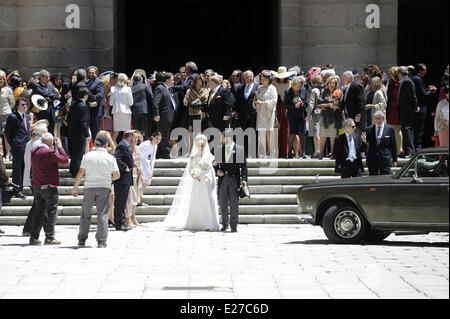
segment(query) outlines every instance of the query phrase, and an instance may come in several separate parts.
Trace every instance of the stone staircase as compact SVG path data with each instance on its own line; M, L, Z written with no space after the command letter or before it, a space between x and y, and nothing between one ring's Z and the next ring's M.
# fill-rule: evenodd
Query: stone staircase
M245 224L275 224L300 223L296 216L297 211L296 192L301 185L314 183L317 177L319 181L329 181L341 178L334 173L334 161L329 159L319 160L300 160L292 159L286 160L278 159L270 160L248 159L249 184L251 198L240 199L239 222ZM162 221L168 212L187 162L186 158L176 160L157 160L152 185L145 190L143 202L150 206L137 207L136 213L138 221L142 223ZM58 225L79 225L83 195L83 186L79 188L80 195L76 199L70 195L74 181L69 175L68 165L60 165L60 177L58 219ZM33 201L30 189L25 188L23 193L28 197L24 200L13 198L10 204L4 205L0 215L0 225L23 225ZM12 162L6 161L7 174L11 177L12 167ZM394 172L398 171L407 161L402 159ZM94 214L92 222L96 224L96 218Z

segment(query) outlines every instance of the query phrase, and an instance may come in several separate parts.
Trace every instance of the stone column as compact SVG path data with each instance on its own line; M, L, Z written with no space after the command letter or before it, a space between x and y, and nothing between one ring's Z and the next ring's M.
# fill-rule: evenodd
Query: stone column
M302 56L302 49L301 51L302 41L301 16L301 4L299 0L281 0L280 25L280 63L288 68L297 65L301 66Z
M18 45L20 65L19 66L23 74L28 76L41 69L46 69L50 72L62 72L68 75L74 69L91 65L99 65L100 69L104 67L112 68L113 54L113 43L108 43L107 31L112 32L112 23L108 24L108 18L104 18L112 9L113 0L100 1L86 0L61 0L57 1L35 0L18 0ZM66 17L70 14L65 12L68 4L77 4L80 8L80 29L67 29L66 24ZM111 13L111 22L113 18Z
M11 71L18 68L19 60L18 50L17 23L16 4L16 0L2 0L0 4L0 69L7 69L7 71Z
M379 66L386 74L388 77L388 69L392 66L397 65L398 61L397 48L398 50L398 39L397 35L398 25L398 0L379 0L378 2L381 12L381 25L378 33L377 52L377 62Z

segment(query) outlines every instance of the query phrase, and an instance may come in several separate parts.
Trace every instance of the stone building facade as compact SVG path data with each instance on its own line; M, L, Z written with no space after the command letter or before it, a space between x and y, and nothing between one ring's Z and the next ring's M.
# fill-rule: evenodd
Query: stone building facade
M44 67L51 72L59 71L67 73L75 68L95 64L102 70L113 69L115 64L115 15L125 14L116 11L115 0L0 0L0 68L20 69L26 77ZM299 65L304 69L313 65L336 64L338 73L350 68L360 68L369 63L375 63L385 69L397 63L397 40L398 0L279 0L279 32L278 39L279 61L272 61L287 66ZM77 4L80 9L80 29L70 29L66 28L66 7L71 4ZM380 28L366 28L366 7L370 4L379 5L381 22Z

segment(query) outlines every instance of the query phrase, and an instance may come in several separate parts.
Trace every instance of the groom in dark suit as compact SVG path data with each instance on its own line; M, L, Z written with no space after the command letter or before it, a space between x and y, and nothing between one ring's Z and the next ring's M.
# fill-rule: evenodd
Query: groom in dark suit
M159 72L156 76L157 84L154 93L154 98L153 111L154 119L157 124L157 129L162 135L162 139L157 151L157 158L170 159L170 154L171 148L169 140L172 126L178 107L177 102L171 90L174 84L174 77L172 73L166 72Z
M220 149L215 151L216 162L214 167L218 176L218 196L222 219L222 227L221 231L225 232L230 224L231 228L231 232L237 232L239 208L239 202L238 189L240 188L241 180L243 185L247 187L247 175L248 175L244 149L243 147L235 144L232 136L226 136L222 139L224 143ZM230 211L231 221L229 218L229 210Z
M124 133L123 140L116 146L115 157L119 168L120 178L114 181L114 191L115 195L114 210L114 219L116 230L127 231L131 229L125 225L126 218L125 213L126 204L128 199L129 190L133 183L133 178L132 174L134 162L131 150L131 145L134 134L131 130Z

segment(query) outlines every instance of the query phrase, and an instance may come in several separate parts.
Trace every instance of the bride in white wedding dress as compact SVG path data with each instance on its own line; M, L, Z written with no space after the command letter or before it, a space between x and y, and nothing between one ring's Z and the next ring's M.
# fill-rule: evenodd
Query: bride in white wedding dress
M215 171L213 167L214 156L211 153L206 136L202 135L198 135L195 139L190 158L176 192L175 196L168 214L163 224L167 229L201 231L219 231L219 217L217 197Z

